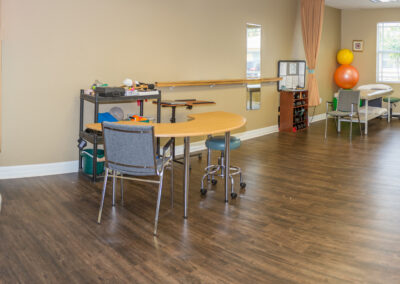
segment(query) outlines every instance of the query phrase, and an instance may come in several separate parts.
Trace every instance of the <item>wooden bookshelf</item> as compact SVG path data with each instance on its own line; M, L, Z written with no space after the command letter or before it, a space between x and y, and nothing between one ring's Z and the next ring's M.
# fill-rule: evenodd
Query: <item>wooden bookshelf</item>
M302 131L308 128L308 90L282 90L280 93L280 103L278 123L279 125L279 130L283 132L295 132Z

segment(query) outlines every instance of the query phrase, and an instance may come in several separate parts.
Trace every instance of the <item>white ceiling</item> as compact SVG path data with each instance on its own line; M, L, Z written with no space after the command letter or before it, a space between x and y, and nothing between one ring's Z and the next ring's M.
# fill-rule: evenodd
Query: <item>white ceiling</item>
M340 9L362 9L383 8L400 8L400 1L399 1L395 3L374 3L369 0L325 0L325 5Z

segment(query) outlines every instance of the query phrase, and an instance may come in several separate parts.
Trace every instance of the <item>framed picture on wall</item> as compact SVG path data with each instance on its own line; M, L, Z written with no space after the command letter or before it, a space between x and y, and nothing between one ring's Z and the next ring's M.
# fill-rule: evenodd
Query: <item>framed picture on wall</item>
M358 52L362 52L364 48L364 44L363 40L353 40L353 51Z

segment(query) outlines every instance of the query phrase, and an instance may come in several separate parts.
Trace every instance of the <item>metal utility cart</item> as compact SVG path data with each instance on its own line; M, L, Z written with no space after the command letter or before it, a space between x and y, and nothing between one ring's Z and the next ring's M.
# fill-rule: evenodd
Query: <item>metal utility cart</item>
M141 101L140 108L140 116L143 116L144 108L143 101L147 99L157 99L157 123L161 123L161 91L157 90L153 90L146 92L140 92L140 95L129 96L109 97L102 97L97 94L93 95L88 95L84 94L84 90L80 90L80 109L79 132L79 138L84 140L93 144L93 174L89 177L95 182L99 178L96 173L97 157L97 151L98 145L104 143L103 137L101 133L93 132L88 133L84 131L84 102L86 101L94 104L94 123L98 123L99 104L107 104L128 103L132 102ZM79 149L79 171L82 172L82 149ZM160 143L159 137L157 140L157 149L159 149Z

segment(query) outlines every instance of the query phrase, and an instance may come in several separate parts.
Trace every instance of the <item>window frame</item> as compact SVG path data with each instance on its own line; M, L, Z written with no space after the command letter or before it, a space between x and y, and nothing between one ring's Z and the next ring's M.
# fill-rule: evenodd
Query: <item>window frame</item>
M380 56L383 54L391 54L393 53L400 54L400 48L399 50L395 52L391 51L380 50L381 40L380 29L384 30L384 27L381 28L380 26L386 24L396 24L400 27L400 21L391 21L387 22L378 22L377 24L377 28L376 49L376 82L381 83L396 84L400 84L400 75L397 81L386 81L381 79L383 72L381 71ZM397 67L400 69L400 66Z

